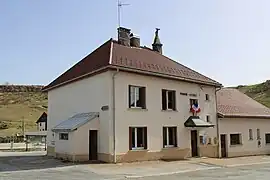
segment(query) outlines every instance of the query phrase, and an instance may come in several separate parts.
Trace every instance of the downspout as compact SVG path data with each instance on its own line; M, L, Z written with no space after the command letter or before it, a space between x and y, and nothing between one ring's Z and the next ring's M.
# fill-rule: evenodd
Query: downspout
M119 69L117 67L117 71L113 73L112 78L112 93L113 107L112 109L113 113L112 111L113 115L113 123L112 121L113 125L113 162L116 163L116 130L115 115L115 76L119 73Z
M219 121L218 114L217 110L218 112L217 99L217 91L221 90L221 88L217 88L216 90L215 88L215 97L216 111L216 121L217 131L217 135L218 149L218 157L220 157L220 150L221 152L220 147L220 141L219 126Z

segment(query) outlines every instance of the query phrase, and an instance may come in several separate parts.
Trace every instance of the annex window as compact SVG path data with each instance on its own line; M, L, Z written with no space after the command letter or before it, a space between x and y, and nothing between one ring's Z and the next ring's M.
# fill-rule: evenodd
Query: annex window
M241 143L241 134L230 134L230 145L240 145Z
M257 140L260 140L261 138L260 133L260 129L257 129Z
M130 127L129 130L129 147L130 145L129 149L131 150L142 149L147 149L147 127Z
M265 140L266 144L270 144L270 134L268 133L269 134L265 134Z
M176 91L172 90L167 90L163 89L162 92L162 110L176 110Z
M206 122L210 122L210 116L208 115L206 115Z
M145 89L147 88L143 87L129 85L129 108L141 108L145 109L146 107L146 91Z
M177 147L177 127L163 127L163 147L167 148L168 147Z
M253 133L252 129L249 129L249 140L253 140Z
M59 135L59 139L62 140L68 140L68 133L60 133Z
M209 94L205 94L205 100L208 101L210 100L210 98Z

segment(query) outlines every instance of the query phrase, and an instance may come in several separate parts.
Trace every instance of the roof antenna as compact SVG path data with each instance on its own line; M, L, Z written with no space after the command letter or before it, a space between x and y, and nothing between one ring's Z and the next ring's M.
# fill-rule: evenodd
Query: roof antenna
M126 6L131 4L122 3L120 0L118 0L118 27L120 27L121 21L121 10L122 6Z

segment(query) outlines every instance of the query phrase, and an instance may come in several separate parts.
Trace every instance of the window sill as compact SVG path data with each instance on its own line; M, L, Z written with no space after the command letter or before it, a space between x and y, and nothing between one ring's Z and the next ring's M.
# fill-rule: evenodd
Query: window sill
M129 111L148 111L148 109L146 109L138 107L133 107L126 109Z
M163 112L179 112L176 110L160 110Z
M244 145L242 144L238 144L234 145L230 145L230 147L238 147Z
M137 148L139 149L132 149L128 151L135 152L139 152L150 151L147 149L141 149Z
M174 145L173 147L167 146L169 147L165 147L161 148L164 150L173 149L179 149L179 147L175 147Z

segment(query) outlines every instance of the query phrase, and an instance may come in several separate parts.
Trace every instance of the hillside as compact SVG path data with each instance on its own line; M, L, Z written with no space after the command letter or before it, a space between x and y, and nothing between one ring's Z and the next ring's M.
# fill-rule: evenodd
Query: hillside
M246 86L241 85L236 87L237 89L246 94L252 98L256 100L261 103L270 108L270 80L268 80L265 82L260 84L250 85L244 85Z
M47 111L47 94L42 92L41 91L42 86L28 86L6 85L0 85L0 136L9 136L17 133L22 134L22 122L24 118L25 124L25 131L32 130L30 131L36 130L36 125L35 123L42 113Z

